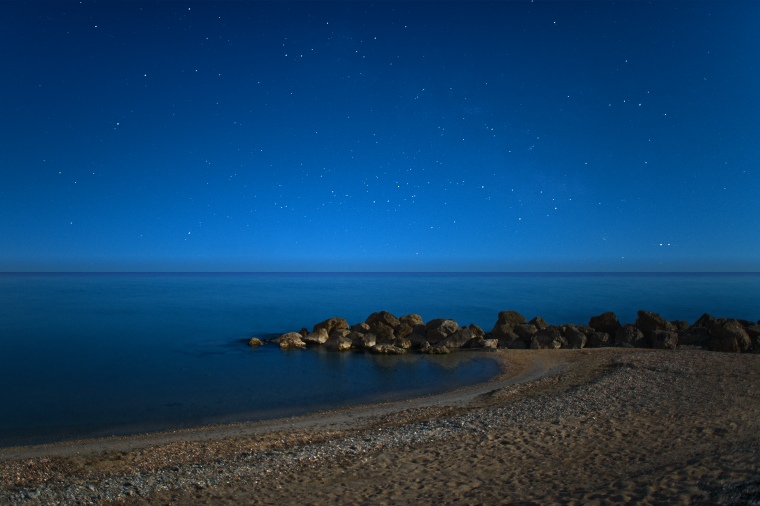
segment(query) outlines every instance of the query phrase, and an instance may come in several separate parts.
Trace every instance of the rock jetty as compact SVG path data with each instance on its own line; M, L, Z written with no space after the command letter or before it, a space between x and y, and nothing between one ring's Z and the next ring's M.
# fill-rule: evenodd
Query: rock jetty
M419 314L411 314L398 317L386 311L374 312L363 322L352 325L344 318L334 317L314 325L311 331L305 328L298 332L289 332L269 341L287 349L321 346L333 351L364 350L378 354L403 354L410 350L431 354L447 353L457 349L574 349L604 347L652 348L661 349L694 348L736 353L745 352L760 353L760 322L715 317L705 313L693 324L683 321L668 321L657 313L640 310L634 323L621 324L613 311L590 317L588 324L573 324L551 325L538 316L529 321L520 313L513 311L501 311L492 329L487 332L475 325L460 326L455 320L440 318L425 322ZM257 346L263 342L253 337L248 345Z

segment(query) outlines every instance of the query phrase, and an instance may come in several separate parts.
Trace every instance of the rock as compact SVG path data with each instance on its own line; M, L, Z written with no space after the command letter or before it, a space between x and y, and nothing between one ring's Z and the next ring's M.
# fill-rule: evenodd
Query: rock
M693 326L679 333L679 346L694 346L707 347L710 337L710 332L707 328L699 326Z
M328 339L330 337L326 326L322 326L324 327L319 327L313 332L306 335L301 338L306 343L310 345L320 345L325 343Z
M370 314L365 321L371 329L377 327L375 326L379 323L386 325L392 329L395 329L400 323L399 319L392 314L386 311L381 311Z
M361 334L357 332L357 333L352 334L353 337L352 340L354 348L367 349L371 348L377 344L376 338L375 334L369 332Z
M346 351L351 349L353 345L353 340L349 337L350 333L348 333L345 335L340 332L334 332L324 344L327 349L334 351Z
M542 330L548 327L549 325L544 319L539 316L537 316L528 322L528 323L534 326L539 330Z
M255 347L263 345L263 343L259 338L253 337L248 341L248 345L251 347Z
M484 338L485 336L485 331L477 325L473 324L471 324L467 327L472 333L472 335L474 339Z
M717 319L711 315L704 313L695 323L692 327L703 327L709 330L711 330L713 326L717 323Z
M496 334L492 333L491 336L492 339L497 339L500 348L522 349L516 344L510 344L517 342L524 342L518 335L513 332L507 330L502 334Z
M283 349L306 348L306 343L302 339L302 334L294 332L290 332L282 335L272 341L278 344L282 350Z
M419 348L427 341L427 337L425 333L419 333L416 329L411 335L406 338L412 343L413 348ZM423 331L424 332L424 328Z
M508 324L503 324L497 323L494 327L490 333L491 338L497 339L500 341L505 341L512 340L519 337Z
M348 322L342 318L334 317L326 320L315 325L312 333L318 333L320 329L325 329L328 336L333 330L338 329L349 329Z
M647 341L646 341L643 333L637 328L630 324L626 324L617 329L615 333L614 344L617 346L624 346L647 347Z
M660 349L676 349L678 345L678 335L675 331L655 330L651 335L651 343L653 348Z
M413 345L412 341L406 338L402 337L397 337L394 342L393 345L399 348L401 348L407 350L413 347Z
M638 317L634 325L643 333L646 338L650 339L653 332L657 330L675 331L675 327L668 321L658 314L651 312L640 310L637 313Z
M737 320L731 319L723 321L717 321L712 327L710 331L710 339L708 343L709 348L715 351L734 352L747 351L751 349L752 345L752 341L743 326Z
M610 334L603 332L594 332L588 339L587 343L587 347L604 347L610 345Z
M759 338L760 338L760 324L751 324L747 326L746 325L745 330L753 342L757 341L755 340Z
M515 334L527 344L531 343L532 336L538 332L539 328L532 324L520 324L515 326L513 330L514 334Z
M419 314L410 314L408 315L404 315L399 318L400 323L408 325L414 329L417 325L424 325L424 321Z
M370 326L363 322L351 326L350 330L355 332L362 333L366 333L370 331Z
M685 331L689 329L690 327L689 323L687 321L681 320L676 320L672 322L671 322L674 327L676 332L680 333Z
M426 324L426 335L429 342L434 344L453 334L459 330L459 326L454 320L446 319L434 319Z
M432 346L429 342L425 341L420 349L420 353L431 354L447 354L451 352L447 347L443 346Z
M394 329L394 333L397 338L404 338L412 334L414 330L413 327L405 323L401 323Z
M595 331L595 329L585 325L573 325L576 329L583 333L586 337L590 337Z
M498 313L498 319L497 324L501 324L509 326L511 331L516 325L522 324L527 322L524 316L517 312L509 310L511 311L502 311Z
M379 322L372 326L372 332L376 335L376 339L378 344L391 344L396 338L392 328L387 325Z
M562 336L558 327L550 326L541 330L532 336L530 348L533 349L558 349L562 347L567 347L568 344L566 339Z
M477 343L476 347L484 349L490 349L494 350L498 348L498 340L494 339L481 339L473 342Z
M614 335L617 330L621 326L617 317L614 312L606 312L590 318L588 326L594 329L595 331Z
M406 350L395 346L390 344L378 344L371 347L370 351L375 354L392 354L397 355L406 353Z
M585 347L587 343L587 336L576 327L572 325L568 325L565 330L564 337L567 341L567 347L574 349L581 349Z
M531 346L525 343L522 339L518 338L511 341L497 341L500 348L515 349L527 349Z
M448 348L459 348L466 347L473 338L472 331L468 328L460 328L454 333L442 340L436 343L435 346L444 346Z

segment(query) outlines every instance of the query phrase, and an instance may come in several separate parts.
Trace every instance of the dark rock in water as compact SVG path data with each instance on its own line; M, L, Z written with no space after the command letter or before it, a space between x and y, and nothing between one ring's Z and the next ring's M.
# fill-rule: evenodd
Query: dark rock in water
M410 314L408 315L404 315L400 317L400 323L408 325L414 329L417 325L424 325L424 321L419 314Z
M500 324L509 326L511 331L517 325L522 324L527 322L524 316L517 312L509 310L510 311L502 311L498 313L498 319L497 324Z
M614 312L606 312L590 318L588 326L594 329L595 331L614 335L617 329L621 327L620 323Z
M394 346L390 344L379 344L370 348L370 351L375 354L390 354L397 355L406 353L405 349Z
M637 313L638 317L634 325L643 333L646 338L651 338L652 333L657 330L675 331L675 327L668 321L658 314L651 312L640 310Z
M432 346L429 342L425 341L420 349L420 353L431 354L447 354L451 352L447 347L443 346Z
M729 319L730 320L718 321L712 326L710 333L710 339L708 345L710 349L715 351L734 352L747 351L751 349L752 345L752 341L743 326L737 320Z
M376 328L376 324L381 323L388 326L392 329L395 329L400 323L399 319L392 314L386 311L379 311L371 314L365 321L371 328Z
M615 333L614 343L616 346L647 347L648 341L646 340L642 331L630 324L627 324L620 327Z
M544 319L539 316L537 316L528 322L528 323L534 326L539 330L546 329L549 325Z
M365 333L361 334L359 332L348 335L352 337L353 345L356 348L363 349L367 349L371 348L377 344L376 335L370 332Z
M693 326L679 333L679 346L695 346L706 347L710 338L710 332L707 328L699 326Z
M363 322L351 326L350 330L355 332L362 333L366 333L370 331L370 326Z
M316 331L302 337L302 339L306 344L313 345L318 345L323 344L329 339L329 334L325 327L318 327Z
M436 343L436 346L444 346L448 348L458 348L465 347L473 338L472 331L468 328L459 328L455 333Z
M248 341L248 345L251 347L255 347L263 345L263 343L259 338L253 337Z
M533 335L534 335L540 330L534 324L520 324L514 327L513 332L521 339L527 344L529 344Z
M562 347L567 347L568 343L566 339L562 336L558 327L554 326L550 326L541 330L532 336L530 348L533 349L558 349Z
M412 341L406 338L402 337L397 337L394 342L393 345L399 348L406 349L404 350L410 349L414 346L413 345Z
M412 326L404 323L400 323L394 330L394 334L395 334L397 338L404 338L412 334L414 330Z
M290 333L286 333L275 339L272 341L280 345L280 349L306 348L306 343L302 340L302 336L300 333L292 332Z
M348 322L343 318L334 317L326 320L315 325L313 329L313 333L317 333L320 329L324 329L328 335L334 330L339 329L349 329Z
M651 343L653 348L660 349L676 349L678 345L678 334L672 331L656 330L650 335Z
M334 332L330 337L324 344L327 349L334 351L346 351L351 349L353 345L353 340L349 337L350 333L348 333L345 335L340 332Z
M434 344L453 334L459 330L459 326L456 321L449 319L434 319L426 324L426 335L429 342Z
M585 347L587 343L587 336L576 327L572 325L569 325L565 327L564 337L567 341L567 347L574 349L581 349Z
M375 333L377 342L379 344L392 344L396 337L394 333L392 328L382 323L378 323L372 326L372 332Z
M416 329L412 334L407 337L412 344L413 348L420 348L428 340L423 328L423 333L421 333Z
M587 347L604 347L610 345L610 334L603 332L594 332L588 339L587 343Z

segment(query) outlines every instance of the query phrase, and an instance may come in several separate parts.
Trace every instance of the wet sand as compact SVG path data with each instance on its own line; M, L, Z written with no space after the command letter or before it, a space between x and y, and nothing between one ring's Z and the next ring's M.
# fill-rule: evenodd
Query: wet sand
M168 433L0 450L0 504L101 503L152 504L441 504L603 504L636 502L654 504L760 504L760 355L678 350L595 349L591 350L501 350L493 354L505 365L502 374L490 382L439 395L388 404L359 407L291 419L213 427Z

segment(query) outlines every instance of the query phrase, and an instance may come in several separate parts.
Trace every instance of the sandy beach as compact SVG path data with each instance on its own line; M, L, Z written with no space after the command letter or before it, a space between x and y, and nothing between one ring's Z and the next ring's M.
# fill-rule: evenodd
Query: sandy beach
M439 395L382 405L365 406L297 418L146 435L0 450L0 504L506 504L702 504L760 504L760 355L709 352L698 350L607 349L583 350L499 350L492 355L502 363L504 371L490 382Z

